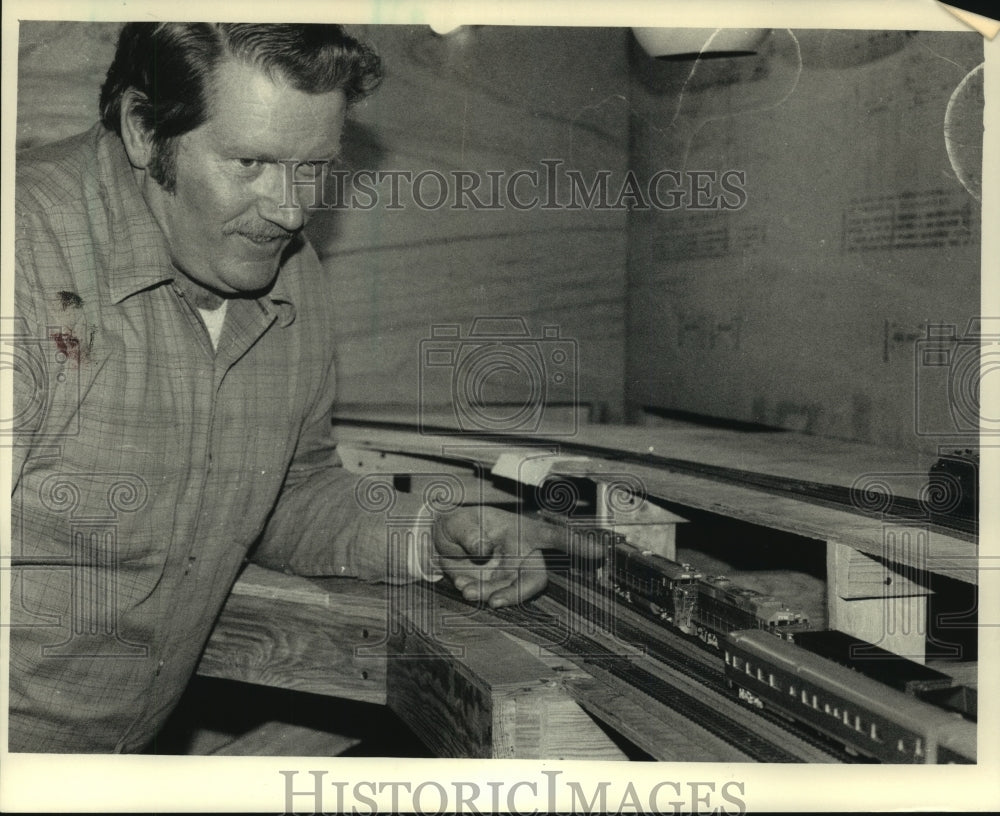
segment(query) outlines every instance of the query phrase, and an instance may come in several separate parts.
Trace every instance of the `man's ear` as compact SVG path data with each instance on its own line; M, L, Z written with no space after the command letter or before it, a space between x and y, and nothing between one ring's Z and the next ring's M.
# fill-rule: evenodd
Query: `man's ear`
M131 165L135 168L145 170L150 163L153 152L152 133L145 129L140 113L141 107L148 104L145 95L134 89L128 89L123 93L120 107L122 140Z

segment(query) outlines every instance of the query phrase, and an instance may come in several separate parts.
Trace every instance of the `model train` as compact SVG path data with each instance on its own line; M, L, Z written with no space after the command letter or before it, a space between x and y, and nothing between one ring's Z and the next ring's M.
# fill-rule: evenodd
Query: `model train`
M834 739L850 750L888 763L976 763L976 726L957 713L943 711L932 705L783 639L771 637L759 630L731 631L723 641L726 682L749 704L773 709Z
M594 580L666 627L694 636L724 652L726 681L746 703L768 708L833 738L852 752L887 762L970 763L976 758L976 725L955 711L948 711L918 697L955 689L953 678L841 632L812 628L805 616L790 609L778 599L738 585L723 576L709 577L694 567L630 546L622 535L605 532L605 556Z
M642 609L660 620L686 634L694 634L707 644L718 647L720 636L737 629L758 628L788 639L794 638L795 633L809 628L808 619L800 613L792 610L776 598L736 584L725 576L706 577L701 571L653 553L641 551L627 543L621 535L613 535L607 544L602 577L623 600Z

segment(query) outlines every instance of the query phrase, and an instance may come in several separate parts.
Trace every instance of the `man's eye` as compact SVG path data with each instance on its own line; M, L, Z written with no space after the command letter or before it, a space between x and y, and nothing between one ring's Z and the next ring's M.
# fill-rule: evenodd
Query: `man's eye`
M252 169L260 166L262 163L259 159L245 158L238 158L237 162L241 168L246 169Z

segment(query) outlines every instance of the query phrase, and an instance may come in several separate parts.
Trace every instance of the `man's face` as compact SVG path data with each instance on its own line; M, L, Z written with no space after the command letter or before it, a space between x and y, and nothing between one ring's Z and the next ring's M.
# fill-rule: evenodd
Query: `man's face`
M196 282L224 296L266 290L276 278L283 252L304 225L306 213L295 201L290 172L282 161L320 162L334 158L338 153L346 106L342 90L312 95L272 81L265 73L235 61L226 61L216 69L214 91L209 91L209 118L204 124L175 140L176 186L171 194L145 176L143 193L167 240L173 263ZM311 201L312 191L304 190L305 201Z

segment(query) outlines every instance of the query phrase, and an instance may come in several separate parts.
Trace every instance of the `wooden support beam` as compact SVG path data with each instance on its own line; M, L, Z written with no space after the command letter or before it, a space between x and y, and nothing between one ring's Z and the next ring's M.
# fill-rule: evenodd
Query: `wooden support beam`
M827 602L829 626L875 644L887 650L918 662L924 662L926 653L927 600L930 590L918 581L921 575L911 564L920 560L919 554L913 554L908 567L876 560L843 544L830 541L827 545ZM893 535L909 535L901 530L892 530ZM920 538L914 538L912 544L917 545Z
M498 627L471 618L469 607L430 594L431 590L421 587L424 597L415 599L420 608L416 615L404 607L393 610L399 619L390 641L388 675L388 705L440 756L455 757L550 759L626 759L625 755L569 695L558 672L541 661L531 650L507 637ZM428 632L423 616L430 607L438 622Z
M643 482L624 469L619 474L602 472L599 477L584 476L596 484L595 525L624 535L632 546L672 559L676 558L676 525L686 520L651 502ZM530 486L537 486L564 469L585 466L590 460L584 457L561 456L544 450L520 449L505 449L499 455L492 469L493 474Z
M386 701L386 668L384 651L366 647L386 640L386 587L343 579L309 580L249 565L235 586L208 643L198 669L198 674L382 704Z
M833 543L829 546L834 548L834 564L835 572L832 577L839 597L846 600L892 597L925 596L932 593L926 585L913 581L915 570L880 560L846 546Z
M605 477L595 480L597 484L597 515L609 528L625 536L629 543L641 550L648 551L672 560L676 560L676 525L687 520L650 501L640 480L617 480Z

